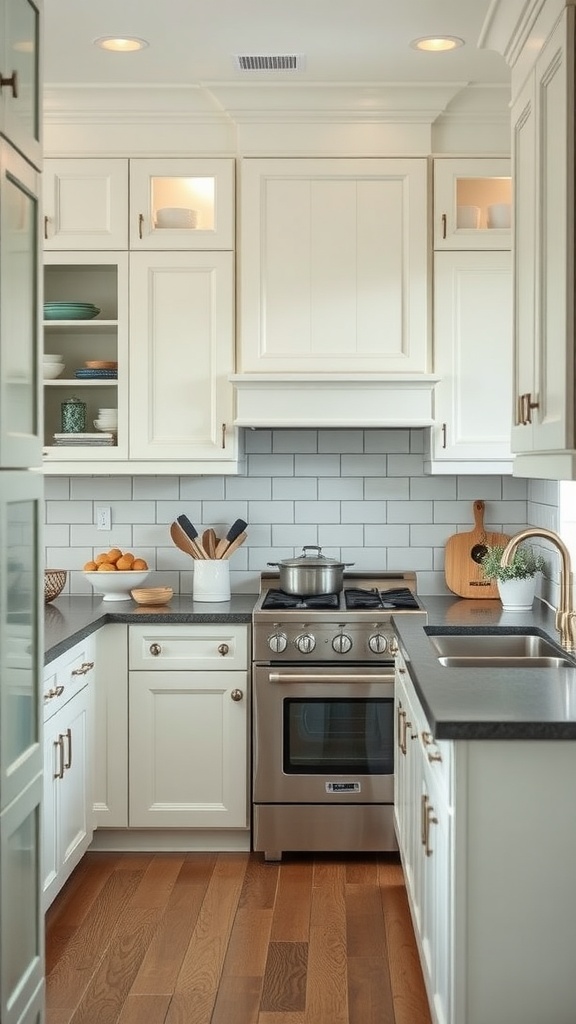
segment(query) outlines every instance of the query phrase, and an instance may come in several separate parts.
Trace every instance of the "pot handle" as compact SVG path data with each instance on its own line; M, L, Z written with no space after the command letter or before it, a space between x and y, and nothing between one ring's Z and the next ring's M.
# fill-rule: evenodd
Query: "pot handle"
M267 562L267 565L273 567L280 567L280 563L276 562Z
M302 552L304 557L308 557L307 552L312 551L316 552L318 558L322 557L321 554L322 550L321 546L315 545L307 545L302 547Z

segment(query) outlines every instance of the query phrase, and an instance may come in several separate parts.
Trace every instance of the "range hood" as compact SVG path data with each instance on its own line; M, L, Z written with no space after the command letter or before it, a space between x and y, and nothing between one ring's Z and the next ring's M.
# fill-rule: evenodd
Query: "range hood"
M433 375L357 374L334 373L313 375L292 373L274 374L235 374L229 378L236 391L236 408L235 425L245 427L323 427L327 428L356 427L417 427L430 426L433 422L433 389L439 378Z

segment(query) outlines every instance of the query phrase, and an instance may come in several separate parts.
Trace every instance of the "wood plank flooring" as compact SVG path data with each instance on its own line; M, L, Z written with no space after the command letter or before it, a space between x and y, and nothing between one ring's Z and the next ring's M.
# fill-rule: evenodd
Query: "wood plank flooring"
M266 863L260 853L123 854L87 853L50 909L46 918L47 1024L431 1024L399 860L395 855L285 855L281 863Z

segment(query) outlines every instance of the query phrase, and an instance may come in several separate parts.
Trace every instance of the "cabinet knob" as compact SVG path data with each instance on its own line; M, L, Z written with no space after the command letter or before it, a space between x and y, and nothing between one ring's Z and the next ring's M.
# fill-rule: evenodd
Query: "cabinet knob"
M160 655L162 650L160 645L156 643L152 643L150 646L149 651L152 656L156 656Z
M244 695L242 690L236 688L231 691L231 699L235 702L240 702L243 698Z
M4 87L10 87L12 90L12 95L14 99L18 98L18 84L17 71L13 71L11 76L7 77L0 73L0 90Z
M224 643L223 643L218 646L218 651L221 656L226 656L229 652L230 649L228 644Z

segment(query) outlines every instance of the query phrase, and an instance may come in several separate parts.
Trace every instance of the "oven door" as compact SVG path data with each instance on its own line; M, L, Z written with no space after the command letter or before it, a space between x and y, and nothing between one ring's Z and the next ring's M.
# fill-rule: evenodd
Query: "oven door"
M362 667L316 665L311 668L286 665L281 667L256 665L254 671L254 803L368 803L393 801L394 743L393 707L394 697L394 666Z

